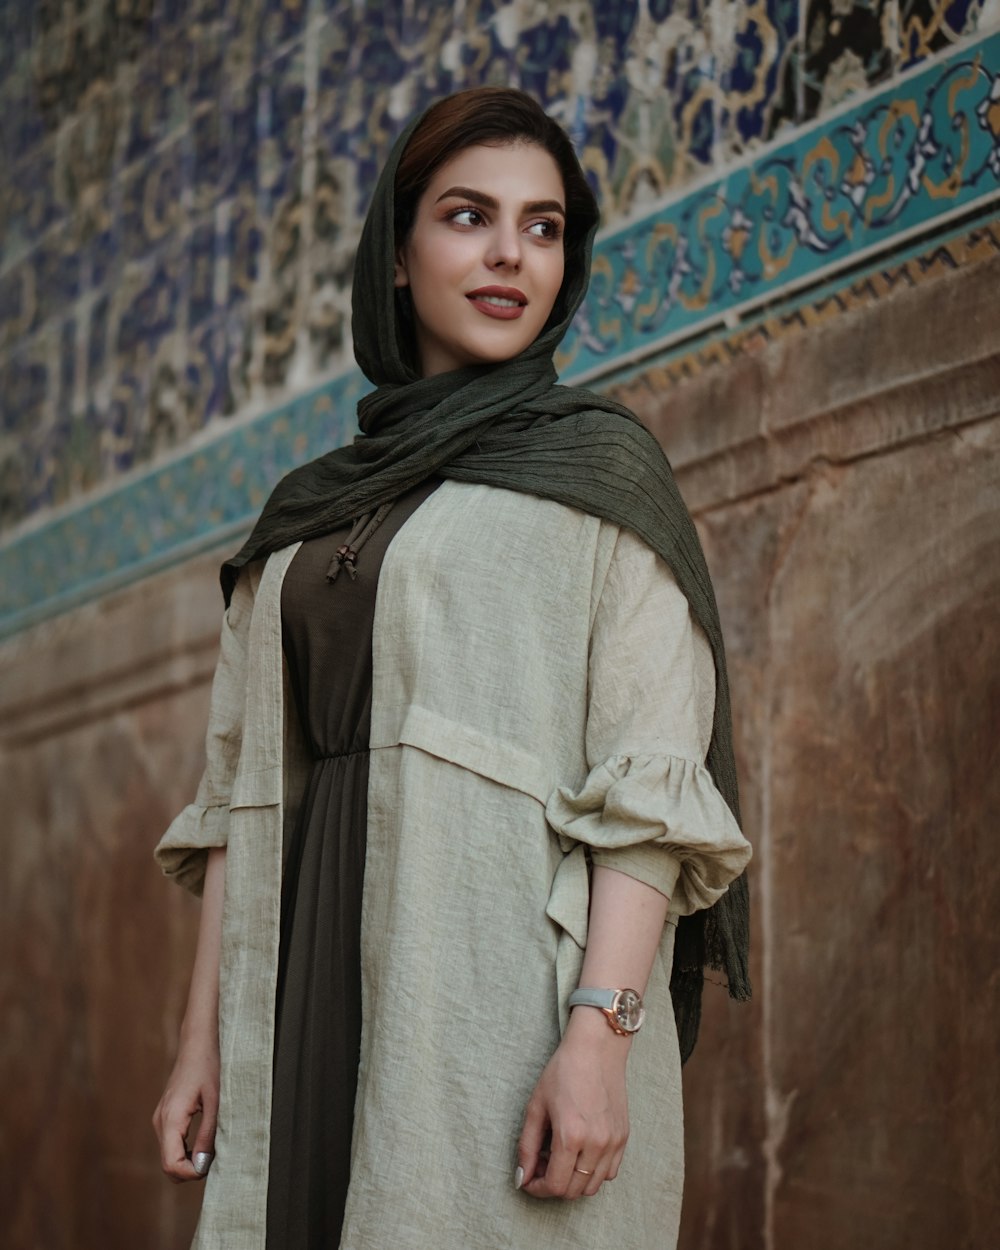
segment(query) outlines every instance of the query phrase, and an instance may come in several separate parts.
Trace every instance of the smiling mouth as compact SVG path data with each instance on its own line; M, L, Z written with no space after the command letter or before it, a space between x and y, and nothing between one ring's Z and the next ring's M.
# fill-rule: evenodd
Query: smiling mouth
M491 295L482 295L472 294L468 298L504 308L513 308L525 306L523 302L519 300Z
M521 291L516 288L496 287L485 287L469 293L465 296L482 315L498 320L514 320L522 317L528 301Z

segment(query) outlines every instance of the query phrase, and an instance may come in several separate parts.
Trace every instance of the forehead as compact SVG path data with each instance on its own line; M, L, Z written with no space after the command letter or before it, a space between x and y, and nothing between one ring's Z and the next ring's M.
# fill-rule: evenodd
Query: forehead
M533 201L555 200L565 205L565 196L561 173L554 159L548 151L534 143L516 143L502 146L477 145L464 149L443 164L435 173L426 189L424 201L431 205L449 188L459 186L481 192L499 201L516 205Z

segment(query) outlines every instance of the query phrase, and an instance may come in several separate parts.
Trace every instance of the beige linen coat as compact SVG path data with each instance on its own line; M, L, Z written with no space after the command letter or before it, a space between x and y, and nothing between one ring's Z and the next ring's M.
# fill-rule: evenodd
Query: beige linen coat
M341 1247L350 1250L668 1250L676 1240L683 1174L680 1065L668 984L677 916L712 904L749 860L750 849L702 763L711 733L715 682L710 651L666 565L630 532L561 504L484 486L445 482L406 522L389 547L379 580L373 643L373 708L362 936L363 1030L350 1182ZM226 615L212 697L205 773L195 802L174 821L156 850L163 871L199 891L208 847L227 844L220 1010L222 1088L216 1146L195 1243L198 1250L264 1249L281 864L309 765L283 662L279 593L297 543L243 570ZM595 1197L572 1203L535 1200L512 1188L516 1145L526 1102L561 1033L587 941L590 858L644 880L671 898L670 914L647 991L648 1020L633 1044L628 1073L631 1134L620 1176Z

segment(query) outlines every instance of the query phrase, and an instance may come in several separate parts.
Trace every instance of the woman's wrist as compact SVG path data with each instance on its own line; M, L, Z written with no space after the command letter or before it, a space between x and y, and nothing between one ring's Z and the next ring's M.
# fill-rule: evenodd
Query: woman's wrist
M611 1026L602 1010L591 1006L579 1005L570 1010L568 1025L564 1037L592 1048L598 1047L614 1054L620 1054L624 1059L631 1050L631 1036L617 1033Z
M214 1013L211 1017L198 1015L183 1020L179 1033L179 1051L184 1052L196 1052L217 1051L219 1044L218 1024L217 1017Z

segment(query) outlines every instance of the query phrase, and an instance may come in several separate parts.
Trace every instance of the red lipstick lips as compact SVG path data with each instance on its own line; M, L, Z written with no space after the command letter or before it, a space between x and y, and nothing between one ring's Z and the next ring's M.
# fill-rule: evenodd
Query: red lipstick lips
M515 319L521 316L528 302L526 296L516 288L497 286L487 286L468 293L466 297L478 310L491 317L504 320Z

